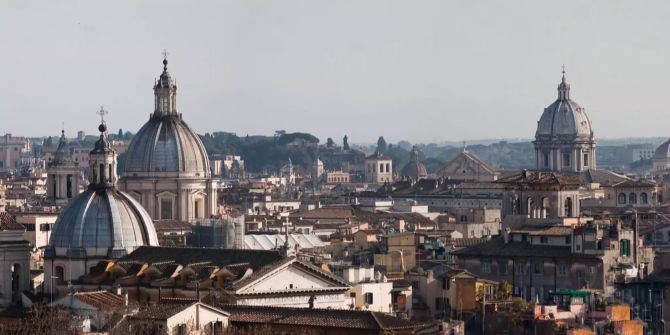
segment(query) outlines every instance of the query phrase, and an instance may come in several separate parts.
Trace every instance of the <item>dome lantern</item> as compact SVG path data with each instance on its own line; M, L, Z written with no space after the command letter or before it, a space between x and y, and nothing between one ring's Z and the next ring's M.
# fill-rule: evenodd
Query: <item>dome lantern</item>
M101 115L101 123L98 128L100 132L100 136L93 149L89 154L89 165L91 173L89 179L90 184L89 187L97 187L99 188L114 187L118 179L116 170L117 168L117 155L107 137L107 127L104 121L104 115L107 113L102 106L98 114Z

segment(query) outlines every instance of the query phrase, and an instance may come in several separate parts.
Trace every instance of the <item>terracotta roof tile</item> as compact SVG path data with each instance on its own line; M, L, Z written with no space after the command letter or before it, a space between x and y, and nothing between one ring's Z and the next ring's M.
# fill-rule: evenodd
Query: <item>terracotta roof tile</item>
M258 306L236 305L221 305L217 307L230 313L230 323L241 325L252 323L258 323L280 325L290 325L310 327L319 327L372 330L378 331L385 330L416 329L426 327L426 323L422 323L399 319L389 315L377 312L325 309L316 309Z

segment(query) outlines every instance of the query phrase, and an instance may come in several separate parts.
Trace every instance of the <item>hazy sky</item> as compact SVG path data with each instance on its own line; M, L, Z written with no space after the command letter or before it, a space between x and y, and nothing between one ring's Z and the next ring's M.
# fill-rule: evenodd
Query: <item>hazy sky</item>
M416 1L316 0L294 1L113 1L0 1L0 132L32 136L58 134L63 121L69 136L82 129L94 135L98 120L95 111L103 104L109 111L109 128L137 131L153 111L153 80L161 73L162 49L169 51L169 69L178 84L178 108L188 123L199 133L220 130L244 134L271 134L278 129L309 132L321 138L332 137L338 142L347 133L351 142L371 142L383 134L389 142L404 139L416 142L489 138L531 138L544 107L554 101L562 63L566 65L572 98L586 108L597 137L670 136L668 93L670 88L670 1Z

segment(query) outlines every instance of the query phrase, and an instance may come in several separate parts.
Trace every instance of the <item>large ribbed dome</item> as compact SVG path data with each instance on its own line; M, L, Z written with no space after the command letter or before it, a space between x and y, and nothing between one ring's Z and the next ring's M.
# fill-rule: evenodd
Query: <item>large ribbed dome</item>
M62 248L83 252L88 249L107 252L107 257L116 258L141 246L154 246L158 245L157 235L150 216L140 204L127 194L112 188L90 188L72 200L68 206L61 212L54 226L49 245L57 249ZM90 256L102 256L100 255L86 255Z
M124 173L124 177L198 177L203 178L211 176L208 157L203 144L197 134L191 130L183 120L181 114L177 112L176 101L176 95L177 87L167 69L167 61L165 58L163 72L154 86L155 108L149 120L134 137L130 144L126 155Z
M127 151L125 162L124 175L128 177L135 175L145 176L150 175L161 176L160 172L176 172L180 175L199 177L205 177L210 175L209 160L203 144L199 138L182 119L180 115L158 115L154 114L133 138Z
M590 120L582 107L570 99L570 86L565 80L565 75L558 87L558 96L557 100L545 109L538 123L536 135L537 138L546 137L569 137L592 138L593 134Z

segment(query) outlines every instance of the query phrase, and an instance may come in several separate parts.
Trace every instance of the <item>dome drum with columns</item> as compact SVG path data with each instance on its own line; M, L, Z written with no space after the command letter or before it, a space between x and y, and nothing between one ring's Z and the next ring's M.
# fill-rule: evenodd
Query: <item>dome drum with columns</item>
M185 221L210 217L216 214L216 188L211 173L208 155L199 137L184 121L176 106L176 97L177 87L167 69L167 60L164 58L162 74L154 86L154 98L155 108L148 121L133 138L126 154L124 171L120 184L122 188L140 202L147 210L153 219L175 219Z
M101 260L120 258L141 246L158 246L158 240L152 219L142 206L130 196L116 188L117 176L117 156L106 136L106 126L102 123L99 128L101 135L89 157L89 166L91 170L88 189L71 200L58 216L45 253L45 275L49 278L54 275L61 281L75 280L86 273Z
M590 121L584 109L570 98L570 86L565 79L565 72L564 70L562 80L558 87L558 99L545 109L538 123L534 144L535 148L537 169L549 171L578 172L596 168L596 143Z

